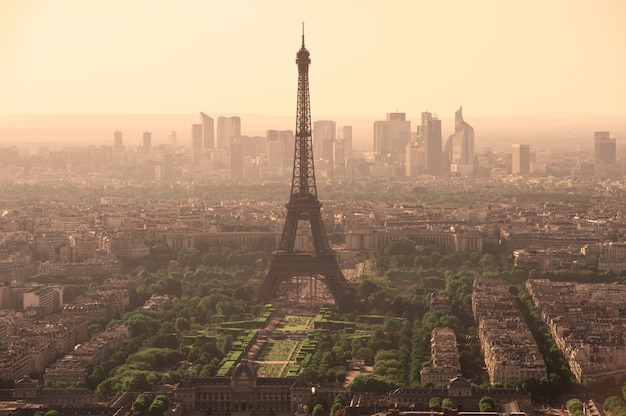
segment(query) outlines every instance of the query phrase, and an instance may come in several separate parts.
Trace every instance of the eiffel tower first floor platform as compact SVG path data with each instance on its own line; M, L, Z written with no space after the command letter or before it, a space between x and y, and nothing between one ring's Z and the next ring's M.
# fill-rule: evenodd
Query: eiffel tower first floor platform
M356 305L355 299L345 278L338 265L335 252L331 252L327 254L274 252L271 257L269 269L257 294L257 301L264 303L270 303L280 285L295 277L309 276L318 278L330 291L339 310L343 312L352 312Z

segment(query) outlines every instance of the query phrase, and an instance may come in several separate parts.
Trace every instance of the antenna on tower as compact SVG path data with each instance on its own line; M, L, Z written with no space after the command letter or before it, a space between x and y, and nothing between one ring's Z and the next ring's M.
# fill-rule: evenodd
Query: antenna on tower
M302 47L304 47L304 23L305 23L303 20L302 25Z

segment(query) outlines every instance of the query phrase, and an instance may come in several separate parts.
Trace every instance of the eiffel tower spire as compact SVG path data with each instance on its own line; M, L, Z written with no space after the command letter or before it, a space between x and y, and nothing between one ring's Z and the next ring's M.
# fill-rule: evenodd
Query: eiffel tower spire
M318 198L315 177L312 137L308 69L311 62L309 53L304 44L304 25L303 23L302 44L295 60L298 68L298 85L294 160L291 191L289 201L286 205L287 215L278 249L272 255L269 269L256 298L262 302L268 302L274 295L280 284L293 277L305 276L318 278L329 288L339 309L348 310L352 308L353 302L348 285L338 265L336 254L330 246L324 227L321 214L321 204ZM313 252L296 252L294 248L299 221L309 221L314 247Z

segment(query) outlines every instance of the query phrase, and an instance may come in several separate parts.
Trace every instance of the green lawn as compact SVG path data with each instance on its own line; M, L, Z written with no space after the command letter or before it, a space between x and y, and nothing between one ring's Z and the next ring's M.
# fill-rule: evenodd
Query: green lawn
M259 367L257 373L258 377L267 377L271 378L276 377L281 377L285 367L290 364L273 364L259 363Z
M289 360L294 350L298 346L298 341L283 340L279 341L268 341L267 345L259 359L261 361L285 361Z
M313 317L309 315L305 316L295 315L287 315L280 321L280 329L286 331L303 331L307 330Z

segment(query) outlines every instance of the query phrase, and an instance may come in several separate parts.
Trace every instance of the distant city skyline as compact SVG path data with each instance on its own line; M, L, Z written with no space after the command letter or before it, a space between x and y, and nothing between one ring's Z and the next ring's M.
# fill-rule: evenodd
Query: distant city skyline
M335 115L376 117L397 110L415 117L425 110L446 118L462 106L468 119L485 116L626 116L626 56L624 51L626 3L619 0L589 1L468 2L457 0L442 2L377 1L305 2L262 1L213 2L133 1L26 0L0 2L0 114L143 114L158 113L257 114L286 117L295 113L295 51L298 45L301 20L306 22L307 48L313 53L310 73L312 114L314 119Z

